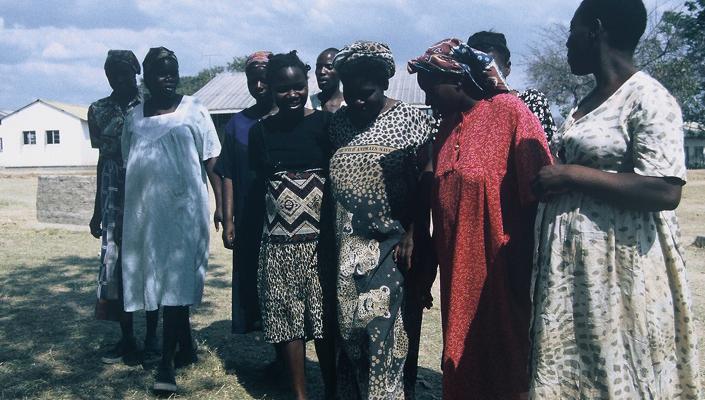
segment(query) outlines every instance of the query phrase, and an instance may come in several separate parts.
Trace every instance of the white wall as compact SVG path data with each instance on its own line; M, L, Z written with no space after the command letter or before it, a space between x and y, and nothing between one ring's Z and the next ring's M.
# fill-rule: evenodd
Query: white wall
M3 150L0 154L0 166L9 167L39 167L62 166L85 166L96 165L98 157L98 151L91 148L87 123L79 118L40 102L36 102L14 114L5 117L0 124L0 136L3 142ZM46 130L60 130L60 144L47 144L46 135ZM23 131L36 131L36 144L32 145L23 144Z

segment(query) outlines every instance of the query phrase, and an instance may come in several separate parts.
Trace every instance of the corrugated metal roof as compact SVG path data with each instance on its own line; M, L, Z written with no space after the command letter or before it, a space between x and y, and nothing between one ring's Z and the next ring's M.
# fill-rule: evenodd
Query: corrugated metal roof
M217 114L237 112L254 104L254 100L248 92L245 72L225 72L217 75L193 95L202 101L212 114ZM418 86L415 75L411 75L404 69L399 69L397 73L390 81L389 88L386 93L388 97L400 100L415 106L425 107L425 94ZM318 91L315 76L310 73L309 80L309 90L312 94Z

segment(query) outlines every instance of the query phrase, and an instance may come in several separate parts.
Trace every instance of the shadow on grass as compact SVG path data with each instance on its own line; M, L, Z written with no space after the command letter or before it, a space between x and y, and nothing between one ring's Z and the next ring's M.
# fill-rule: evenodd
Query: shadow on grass
M128 367L112 369L106 377L106 367L99 362L99 350L106 342L118 337L118 329L115 323L94 321L94 297L97 262L96 258L64 257L53 259L45 265L35 266L20 265L2 272L0 280L0 337L2 344L0 348L0 398L26 398L49 397L84 398L122 398L137 385L143 387L145 374Z
M107 366L102 364L99 357L102 350L119 338L119 326L113 322L95 320L94 313L97 265L97 257L58 257L39 265L18 265L0 270L0 399L27 398L105 399L150 397L152 372L133 366L117 365ZM275 357L273 347L262 341L260 334L232 335L230 320L217 320L195 331L195 337L204 344L204 350L210 352L223 364L227 380L232 379L253 398L282 399L291 398L287 376L268 376L266 367ZM417 399L434 399L439 390L440 374L420 367ZM310 399L321 399L323 391L318 362L307 360L306 367ZM220 288L230 284L225 267L211 263L206 286L213 288ZM212 321L216 311L225 305L207 297L196 313ZM187 397L198 397L202 389L212 394L198 379L187 393L180 393ZM144 333L144 312L135 315L135 333L139 340ZM211 376L208 385L216 389L222 385L235 382L219 382L223 377ZM308 355L313 356L312 346L307 347Z
M5 266L0 273L0 398L33 398L108 399L149 396L153 372L143 370L141 366L117 364L109 366L100 363L100 354L119 339L119 325L115 322L95 320L94 314L97 268L98 258L69 256L54 258L40 265L27 265ZM140 343L144 333L144 312L135 314L135 333ZM198 309L199 314L209 314L222 305L205 302ZM216 278L207 280L206 286L221 287L227 283L224 279ZM211 264L213 271L225 270L221 265Z
M271 374L267 368L270 363L276 359L273 345L263 341L260 333L240 334L231 334L231 320L221 320L213 323L207 327L198 331L196 335L201 340L222 360L227 375L234 376L238 383L254 398L289 399L291 395L288 377L286 373L275 375ZM307 358L306 363L307 387L310 399L322 399L323 387L318 363ZM307 346L307 355L311 356L312 348Z

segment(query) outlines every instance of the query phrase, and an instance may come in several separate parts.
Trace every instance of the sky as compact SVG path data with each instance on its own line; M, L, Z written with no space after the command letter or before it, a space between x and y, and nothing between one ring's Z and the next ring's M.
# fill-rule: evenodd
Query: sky
M164 46L176 52L182 75L191 75L208 66L224 65L235 56L243 56L257 50L285 52L296 48L303 60L313 64L320 50L330 47L339 47L360 39L386 42L392 49L397 65L405 65L407 60L423 53L427 47L444 38L455 37L465 40L473 31L490 30L505 33L512 55L513 69L508 82L518 89L527 85L522 61L532 45L539 45L540 29L552 23L568 23L581 0L340 0L266 0L252 1L230 0L34 0L30 1L0 0L0 110L14 110L39 98L76 104L86 105L111 93L102 68L108 49L132 49L141 61L150 47ZM645 0L648 9L672 7L683 2L678 0Z

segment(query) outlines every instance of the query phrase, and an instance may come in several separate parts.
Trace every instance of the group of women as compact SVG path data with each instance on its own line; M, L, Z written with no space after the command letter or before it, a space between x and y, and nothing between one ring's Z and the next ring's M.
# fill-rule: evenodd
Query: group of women
M151 98L127 113L122 131L122 155L126 166L121 278L123 311L164 309L164 342L154 390L176 392L174 368L197 360L189 325L189 307L200 303L208 251L207 177L211 178L217 200L216 221L224 216L223 244L234 249L234 332L260 329L287 366L295 398L305 399L304 342L315 339L327 399L412 399L418 336L418 308L428 305L436 265L440 270L443 347L443 399L567 399L612 398L696 399L701 397L695 335L675 210L685 181L681 111L664 86L634 66L633 53L646 27L646 11L641 0L584 0L574 15L567 45L570 68L577 75L594 74L597 87L569 114L562 131L556 133L542 97L536 92L514 93L504 80L510 65L505 40L489 33L470 36L469 44L453 38L440 41L408 63L438 121L415 108L384 95L396 66L389 47L379 42L356 41L336 53L329 68L342 80L344 105L335 113L307 108L309 67L293 52L283 54L255 53L247 59L248 86L257 103L233 118L227 129L223 152L206 109L194 98L177 95L178 64L173 53L163 48L151 49L142 66Z

